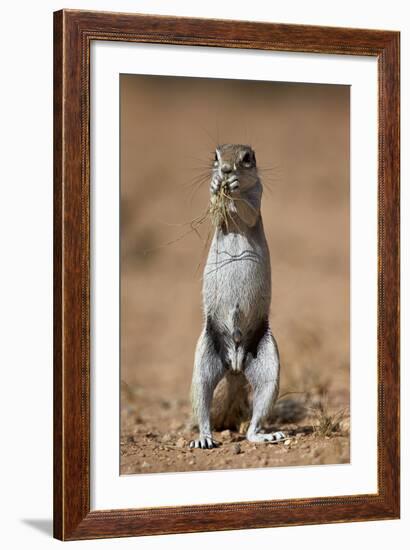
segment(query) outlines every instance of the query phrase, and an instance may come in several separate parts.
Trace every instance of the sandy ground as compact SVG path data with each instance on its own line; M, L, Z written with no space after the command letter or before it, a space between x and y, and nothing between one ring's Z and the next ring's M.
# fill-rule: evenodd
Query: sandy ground
M196 435L187 422L190 412L189 401L182 399L176 399L172 401L162 400L155 394L150 398L146 395L142 398L131 396L123 399L127 403L122 414L121 449L121 474L164 472L219 470L230 468L253 468L283 466L329 464L349 462L349 424L348 417L340 418L341 422L336 423L333 430L327 435L317 432L319 421L318 416L303 416L303 421L295 422L280 422L275 425L267 425L266 429L270 431L282 429L287 437L284 443L270 444L255 444L247 441L244 434L227 430L215 434L219 447L211 450L189 449L189 441ZM137 411L145 411L140 416Z
M121 469L122 474L340 463L349 462L349 91L347 87L206 81L123 76L121 80ZM195 435L190 423L189 391L195 345L201 329L201 274L210 224L201 225L200 238L186 223L205 211L208 199L209 159L216 142L252 142L265 187L262 212L272 262L272 301L270 321L281 355L281 395L275 417L266 428L283 430L289 439L284 443L269 445L249 444L239 432L216 433L220 447L213 450L190 450L186 444ZM238 112L246 119L238 123Z

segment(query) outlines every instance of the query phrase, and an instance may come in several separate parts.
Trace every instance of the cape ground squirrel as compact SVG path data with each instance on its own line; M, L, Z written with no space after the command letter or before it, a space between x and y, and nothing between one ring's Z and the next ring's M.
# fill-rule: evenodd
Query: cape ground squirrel
M250 421L246 439L253 442L269 442L284 438L283 432L261 433L262 423L270 413L278 395L280 366L277 346L270 329L268 320L271 297L271 272L269 251L264 232L261 215L262 184L257 171L255 154L250 146L226 144L216 148L210 188L211 198L211 212L222 213L216 220L216 228L203 274L203 294L204 326L196 347L191 393L193 412L199 426L199 438L190 443L190 447L211 448L218 445L212 436L212 427L219 429L232 428L248 417ZM250 408L248 397L250 392L253 398ZM223 205L217 208L219 198Z

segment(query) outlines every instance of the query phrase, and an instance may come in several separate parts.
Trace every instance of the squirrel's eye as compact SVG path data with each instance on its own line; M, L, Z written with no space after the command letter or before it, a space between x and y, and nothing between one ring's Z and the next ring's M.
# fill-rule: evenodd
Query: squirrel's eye
M242 163L247 164L251 164L252 162L252 157L250 153L248 153L250 152L246 153L242 159Z

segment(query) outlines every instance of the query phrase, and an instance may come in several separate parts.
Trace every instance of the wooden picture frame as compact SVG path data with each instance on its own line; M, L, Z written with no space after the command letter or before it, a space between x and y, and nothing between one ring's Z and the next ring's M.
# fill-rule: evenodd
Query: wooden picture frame
M399 32L262 23L64 10L54 13L54 537L66 540L250 528L399 518L400 505L399 446L399 38ZM117 510L90 510L90 165L89 123L90 119L90 45L93 40L120 41L333 54L377 57L379 99L378 224L378 494L207 505Z

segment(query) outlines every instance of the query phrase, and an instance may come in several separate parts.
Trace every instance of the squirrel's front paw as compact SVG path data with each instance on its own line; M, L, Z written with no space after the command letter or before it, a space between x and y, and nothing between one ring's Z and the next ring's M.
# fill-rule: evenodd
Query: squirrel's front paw
M210 191L212 195L216 195L219 193L221 186L223 178L218 174L214 174L212 178L210 187Z
M209 436L204 436L206 437L201 437L197 439L190 441L189 446L191 448L211 449L219 446L219 443L214 440L213 439L213 438Z
M229 190L232 193L239 191L239 182L238 177L234 174L228 178L226 182Z

